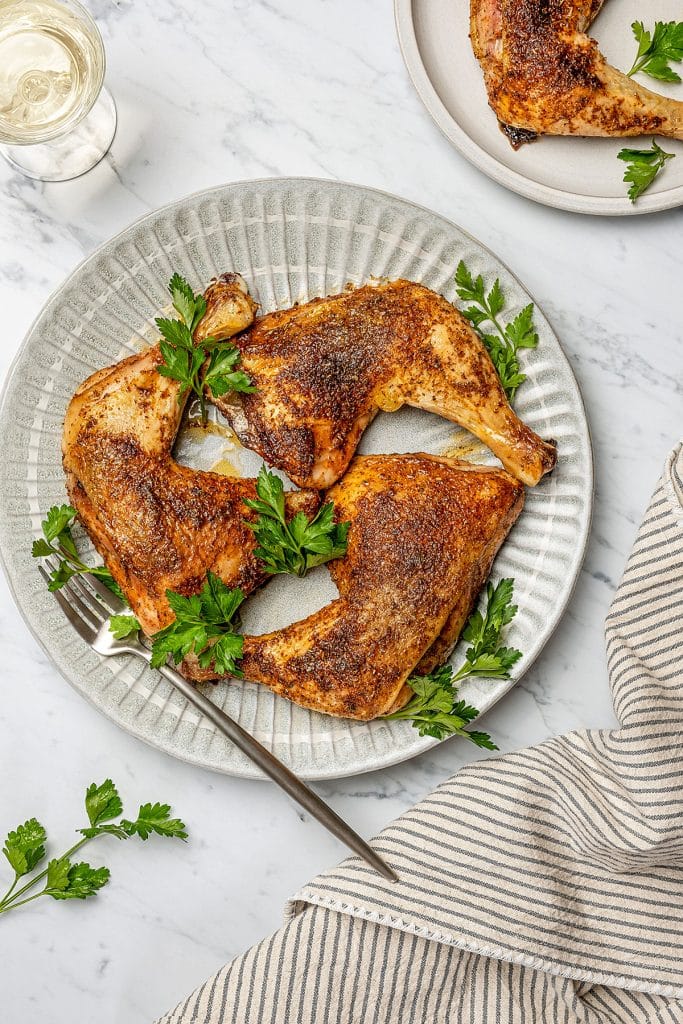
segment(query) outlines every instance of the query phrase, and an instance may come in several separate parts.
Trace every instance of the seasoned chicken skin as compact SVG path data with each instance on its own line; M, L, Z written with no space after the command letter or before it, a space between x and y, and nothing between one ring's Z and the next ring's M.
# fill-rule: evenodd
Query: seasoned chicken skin
M495 369L481 341L463 316L444 298L427 288L405 280L379 282L264 316L233 341L241 351L242 365L258 389L252 394L215 399L245 445L258 451L269 463L285 471L298 486L325 488L337 481L350 462L363 431L379 410L392 411L406 404L434 412L467 428L490 447L510 473L531 486L554 467L556 455L554 444L543 441L519 420L508 403Z
M126 596L145 633L150 634L168 625L174 617L166 598L166 588L188 596L200 590L209 569L231 587L240 586L247 594L264 581L264 574L253 554L255 543L253 533L242 521L251 515L241 498L255 498L255 480L234 480L209 472L202 472L179 465L172 459L172 448L185 404L178 401L179 384L157 373L162 356L157 345L94 374L79 387L67 409L63 437L63 460L69 497L89 535ZM240 277L231 273L212 283L207 290L207 313L195 334L226 339L251 323L255 307ZM287 496L291 515L300 508L313 513L319 502L317 494L300 492Z
M504 470L482 467L452 459L420 455L357 456L340 482L327 493L339 521L351 521L346 556L328 564L340 597L302 621L269 634L245 637L242 668L247 679L263 684L299 705L331 715L368 720L404 705L412 694L405 682L415 668L425 672L444 661L459 634L499 548L523 507L524 487Z
M540 134L594 136L633 136L653 134L683 139L683 102L658 95L609 65L600 52L597 43L586 34L605 0L471 0L471 38L474 51L482 67L490 104L514 147Z

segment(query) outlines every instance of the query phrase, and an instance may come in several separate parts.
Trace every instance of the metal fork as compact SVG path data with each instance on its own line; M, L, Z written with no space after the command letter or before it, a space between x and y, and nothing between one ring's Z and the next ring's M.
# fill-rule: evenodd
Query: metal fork
M169 665L163 665L158 670L183 696L207 718L255 764L296 802L355 853L361 857L387 880L398 881L397 875L367 843L310 788L244 729ZM151 651L141 643L137 635L120 640L115 639L109 629L109 616L131 611L95 577L88 575L86 584L85 577L73 576L62 589L55 591L54 595L67 618L82 638L102 657L131 654L150 663ZM38 567L46 582L50 578L43 567Z

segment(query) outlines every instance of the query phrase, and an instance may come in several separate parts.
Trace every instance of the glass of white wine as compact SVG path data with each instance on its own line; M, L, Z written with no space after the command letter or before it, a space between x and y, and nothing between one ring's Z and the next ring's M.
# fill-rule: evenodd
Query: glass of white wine
M87 10L76 0L0 0L0 152L14 168L31 177L48 181L66 180L79 176L95 165L109 150L116 128L116 109L112 97L103 86L105 67L104 45L96 25Z

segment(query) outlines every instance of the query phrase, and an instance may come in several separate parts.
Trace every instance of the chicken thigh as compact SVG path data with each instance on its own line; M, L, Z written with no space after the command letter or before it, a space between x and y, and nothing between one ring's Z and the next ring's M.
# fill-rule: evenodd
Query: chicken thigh
M683 139L683 103L653 92L607 63L594 40L587 35L589 27L603 5L604 0L471 0L471 38L474 52L482 67L490 104L514 147L541 134L618 137L651 134Z
M423 454L405 455L357 456L340 482L328 492L338 520L351 522L346 555L328 564L340 597L302 621L268 634L244 637L244 656L240 666L247 679L266 685L275 692L307 708L335 716L369 720L404 705L412 694L406 681L416 667L423 673L443 662L456 641L499 548L522 509L525 488L506 471ZM199 678L211 677L187 662L184 669Z
M177 465L171 454L185 403L178 401L179 384L157 372L162 359L158 344L94 374L78 388L68 408L63 432L63 460L69 497L87 531L128 600L144 631L151 634L171 623L174 617L166 598L167 588L187 596L200 590L209 569L228 585L250 592L267 578L253 553L256 544L253 532L242 521L251 515L241 499L256 497L255 481L234 479ZM231 273L212 283L206 291L207 313L195 332L197 337L227 338L250 324L255 307L240 277ZM287 496L289 513L315 510L319 503L318 494L297 492Z
M233 341L241 351L241 364L256 386L254 394L225 396L214 400L244 444L289 475L301 487L327 488L339 479L350 462L363 431L379 410L393 411L406 404L433 412L465 427L487 444L509 472L526 484L533 485L556 464L555 444L542 440L513 413L485 347L468 322L451 303L428 288L406 280L380 281L263 316Z

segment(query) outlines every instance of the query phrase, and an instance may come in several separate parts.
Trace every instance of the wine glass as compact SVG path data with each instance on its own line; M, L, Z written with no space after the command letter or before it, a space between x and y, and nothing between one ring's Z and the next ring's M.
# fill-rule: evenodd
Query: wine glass
M116 107L110 94L103 86L105 56L102 38L90 14L77 0L0 0L0 152L13 167L30 177L48 181L66 180L79 176L95 165L109 150L116 128Z

